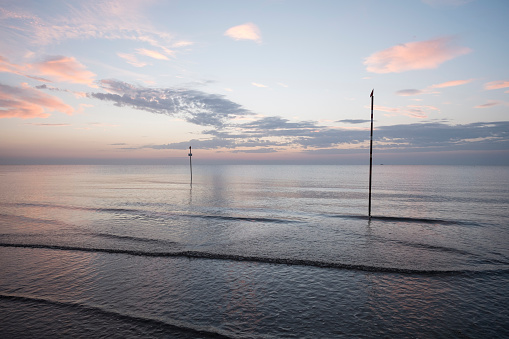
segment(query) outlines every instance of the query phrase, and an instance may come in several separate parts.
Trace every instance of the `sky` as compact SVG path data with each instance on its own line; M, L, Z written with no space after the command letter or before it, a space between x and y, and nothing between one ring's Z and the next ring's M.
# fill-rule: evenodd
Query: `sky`
M369 164L371 104L370 93L374 90L373 162L379 164L509 165L509 1L505 0L231 0L116 0L112 1L0 0L0 164L186 164L190 145L193 153L193 164Z

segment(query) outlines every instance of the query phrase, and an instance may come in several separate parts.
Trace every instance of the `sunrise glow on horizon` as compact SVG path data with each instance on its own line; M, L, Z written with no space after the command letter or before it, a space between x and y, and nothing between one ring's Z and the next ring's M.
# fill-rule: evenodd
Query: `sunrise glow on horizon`
M156 0L152 1L0 1L0 164L188 163L188 147L193 147L193 163L276 163L361 164L369 163L370 92L375 88L375 162L402 164L509 164L509 69L506 64L509 47L507 42L509 2L470 0L356 1L197 1Z

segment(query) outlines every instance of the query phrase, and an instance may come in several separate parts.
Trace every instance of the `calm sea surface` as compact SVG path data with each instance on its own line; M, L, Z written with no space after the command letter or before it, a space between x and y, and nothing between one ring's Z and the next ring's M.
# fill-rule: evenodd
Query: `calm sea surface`
M368 220L368 166L194 166L192 186L188 166L0 166L0 338L24 337L205 338L349 338L353 337L444 338L509 338L509 167L389 166L375 166L373 174L372 219Z

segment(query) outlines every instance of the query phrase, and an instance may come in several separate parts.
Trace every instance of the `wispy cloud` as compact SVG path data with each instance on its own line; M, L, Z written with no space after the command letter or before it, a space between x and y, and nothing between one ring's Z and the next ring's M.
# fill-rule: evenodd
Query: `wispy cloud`
M127 63L131 64L132 66L139 67L143 67L149 64L146 63L141 61L140 62L134 54L122 53L118 52L120 53L117 53L118 56L127 61Z
M394 116L399 115L409 116L409 117L422 119L423 118L427 118L430 113L436 111L441 111L437 107L429 105L408 105L404 107L390 107L374 105L375 110L389 113Z
M446 7L450 6L455 7L461 6L471 2L475 0L420 0L424 3L429 5L433 7Z
M448 81L443 83L431 85L430 88L443 88L457 86L467 84L472 82L474 80L472 79L469 79L465 80L458 80Z
M256 87L263 88L267 88L268 86L261 84L253 82L251 84Z
M224 34L224 35L229 37L235 40L251 40L260 43L262 42L261 33L259 29L255 24L251 23L248 23L236 26L235 26L228 29Z
M144 45L148 44L171 54L171 48L187 47L194 44L190 41L176 40L174 35L168 32L158 30L152 25L151 20L147 20L145 10L153 1L125 0L112 0L108 1L96 0L91 0L86 2L65 2L61 4L60 14L55 14L50 11L46 13L42 12L36 15L26 11L22 12L13 6L9 8L0 8L0 18L10 21L3 28L3 37L0 43L4 48L23 48L27 46L42 46L53 44L72 39L92 39L125 40L136 41Z
M21 75L25 75L23 74L27 69L27 67L15 64L9 62L8 59L0 55L0 72L12 73Z
M238 104L226 99L223 95L209 94L201 91L179 88L148 88L136 86L127 83L114 80L101 80L101 86L110 93L89 93L87 96L101 100L114 102L118 106L128 106L149 112L183 118L187 121L196 125L222 127L230 120L238 116L251 115L252 113Z
M155 59L162 60L169 60L169 58L167 56L160 53L156 51L140 48L141 49L137 49L137 51L139 54L147 56Z
M11 63L5 58L2 56L0 56L0 72L10 73L15 74L32 79L43 82L52 82L48 79L28 74L33 71L33 65L27 64L22 65Z
M432 85L426 88L421 90L417 89L406 89L397 91L396 94L402 96L412 96L426 94L435 93L439 93L434 89L440 88L444 88L458 86L470 83L474 80L472 79L469 79L465 80L458 80L448 81L443 83L437 84Z
M370 120L362 119L342 119L344 120L339 120L336 122L351 124L359 124L363 123L370 122Z
M73 94L76 98L84 98L86 97L86 93L85 92L73 91L66 89L62 89L57 87L46 85L48 84L45 84L41 85L35 86L36 89L44 89L52 91L56 91L69 93Z
M498 89L505 88L509 87L509 81L505 81L501 80L503 81L497 81L489 82L484 84L484 88L487 90L493 90Z
M425 41L413 42L397 45L375 53L365 59L364 63L366 66L367 71L375 73L398 73L412 70L427 69L432 69L436 68L444 62L455 58L461 55L467 54L471 52L469 48L455 46L453 37L442 37L440 38Z
M60 99L28 86L29 85L23 83L21 87L14 87L7 85L0 84L0 118L13 118L15 117L24 119L37 118L45 118L51 115L47 112L58 111L70 115L75 111L72 107L66 104Z
M179 47L185 47L190 46L194 44L194 42L188 41L178 41L174 43L173 42L172 47L178 48Z
M163 49L167 55L160 53L160 52L143 48L136 49L136 54L148 57L159 60L169 60L169 57L166 55L174 56L174 52L166 48ZM117 55L125 60L130 64L136 67L143 67L149 65L149 63L142 61L140 61L136 55L131 53L122 53L118 52Z
M28 125L40 126L55 127L64 127L71 126L71 124L63 123L25 123Z
M80 103L78 108L77 113L82 114L80 113L84 113L85 109L88 108L94 107L94 105L82 103Z
M403 89L405 90L400 90L396 92L397 95L404 96L411 96L420 95L425 93L425 91L416 89Z
M498 101L488 101L487 103L475 106L474 108L487 108L495 106L502 104L502 102Z

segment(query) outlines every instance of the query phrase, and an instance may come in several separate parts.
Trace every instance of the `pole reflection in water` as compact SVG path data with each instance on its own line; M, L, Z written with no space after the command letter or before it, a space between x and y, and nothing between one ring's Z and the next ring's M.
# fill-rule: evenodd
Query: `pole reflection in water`
M191 146L189 146L189 152L188 154L190 162L190 181L192 187L193 176L192 173L192 159L191 161L192 157Z

